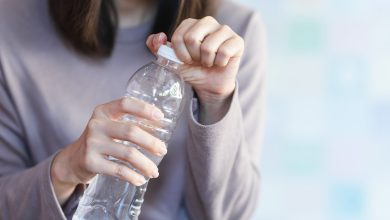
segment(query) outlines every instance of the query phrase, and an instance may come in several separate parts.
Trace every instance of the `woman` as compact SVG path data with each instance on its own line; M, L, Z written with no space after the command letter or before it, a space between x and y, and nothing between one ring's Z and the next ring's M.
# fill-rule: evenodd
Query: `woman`
M0 4L0 219L60 219L71 218L86 183L97 173L115 176L139 186L146 181L144 177L125 167L104 159L109 155L125 160L140 170L145 177L156 178L150 181L140 219L248 219L255 207L259 186L258 152L261 144L265 50L264 30L256 14L232 3L201 0L176 1L98 0L91 1L59 0L40 1L4 0ZM137 127L115 121L122 114L131 114L158 121L163 116L158 109L140 101L122 98L126 81L137 68L153 59L153 55L161 44L166 43L169 38L178 57L191 69L182 76L193 89L194 96L187 105L169 144L168 155L164 143ZM138 151L113 142L113 138L128 140L157 155L167 155L158 168Z

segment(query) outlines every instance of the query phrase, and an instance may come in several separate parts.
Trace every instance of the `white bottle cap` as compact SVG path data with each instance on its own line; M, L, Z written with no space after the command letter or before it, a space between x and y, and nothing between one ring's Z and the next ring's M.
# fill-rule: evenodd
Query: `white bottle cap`
M170 47L166 45L161 45L159 49L158 50L157 55L161 56L165 58L180 64L184 64L183 63L176 55L173 49Z

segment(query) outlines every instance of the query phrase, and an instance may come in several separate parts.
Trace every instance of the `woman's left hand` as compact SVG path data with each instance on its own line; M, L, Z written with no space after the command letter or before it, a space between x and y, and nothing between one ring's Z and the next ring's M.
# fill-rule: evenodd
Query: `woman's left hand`
M235 88L235 82L240 62L244 49L244 40L228 26L219 24L213 17L208 16L201 19L187 19L182 22L175 31L171 40L172 46L179 59L183 61L185 64L180 72L184 80L190 84L198 95L201 106L201 115L205 123L212 123L220 119L227 110L230 102L230 98ZM167 42L167 36L163 33L153 34L149 36L146 43L149 49L155 54L159 47Z

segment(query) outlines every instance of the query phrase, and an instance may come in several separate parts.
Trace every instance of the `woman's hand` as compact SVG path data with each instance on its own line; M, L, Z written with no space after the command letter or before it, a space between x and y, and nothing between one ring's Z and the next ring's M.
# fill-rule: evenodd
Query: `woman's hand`
M191 85L199 97L200 105L200 121L208 124L219 120L227 111L230 101L231 95L235 88L235 82L240 62L244 49L244 40L238 35L228 26L219 24L214 18L209 16L199 20L190 18L183 21L177 28L172 36L172 45L177 55L185 64L181 72L183 79ZM159 47L167 42L167 38L164 33L150 35L146 43L148 47L152 52L156 53Z
M132 183L137 186L145 183L145 178L127 166L119 163L108 160L108 156L112 156L125 162L129 163L146 177L155 178L159 175L157 166L143 154L135 148L123 145L114 141L114 139L129 141L139 146L149 152L157 156L162 156L166 154L167 150L165 144L157 138L135 125L130 123L121 122L120 119L125 114L131 115L156 122L164 117L162 112L155 107L144 102L131 98L122 98L96 107L82 135L74 142L61 151L55 158L52 164L51 171L51 176L56 195L61 205L69 198L78 184L87 183L91 178L97 174L103 174L113 176Z

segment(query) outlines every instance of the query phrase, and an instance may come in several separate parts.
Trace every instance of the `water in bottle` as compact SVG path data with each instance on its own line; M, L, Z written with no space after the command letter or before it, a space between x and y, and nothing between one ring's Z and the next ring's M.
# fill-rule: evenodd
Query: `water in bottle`
M151 104L159 108L164 114L164 119L154 124L149 121L129 115L123 115L122 120L127 122L136 124L167 144L175 127L177 119L182 110L184 103L184 82L177 73L182 62L176 56L173 49L163 44L158 51L156 60L140 68L129 80L126 90L126 97L138 99ZM141 209L145 192L147 188L147 183L138 187L114 177L105 175L96 175L89 185L85 192L73 217L73 220L133 220L138 219ZM158 165L162 158L153 155L145 151L141 148L127 141L121 140L112 140L130 147L135 147ZM116 162L125 164L131 168L130 164L112 157L106 158Z

